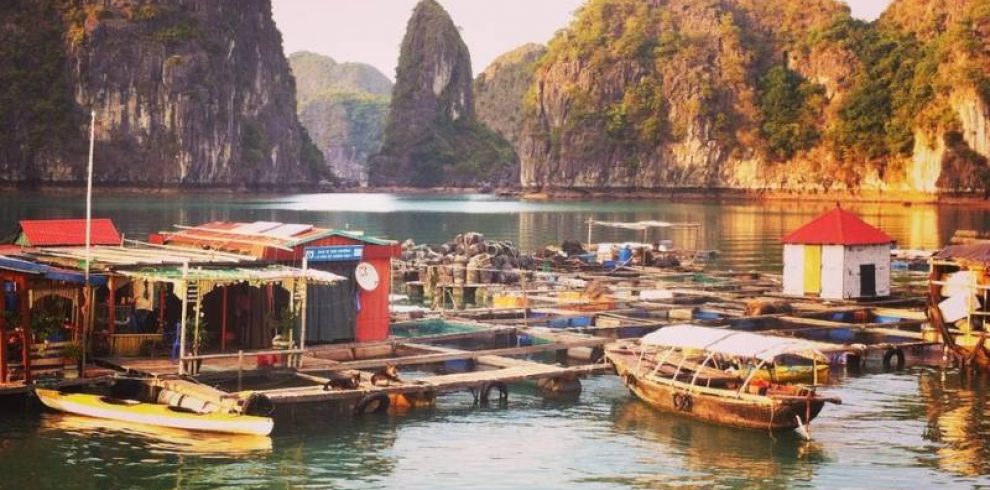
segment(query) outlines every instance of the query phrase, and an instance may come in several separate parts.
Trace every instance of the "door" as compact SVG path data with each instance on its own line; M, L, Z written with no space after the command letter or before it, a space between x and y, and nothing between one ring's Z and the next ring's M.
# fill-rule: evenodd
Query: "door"
M876 296L876 268L875 264L860 264L860 296L866 297L871 296Z
M821 290L822 256L822 247L819 245L805 245L804 250L804 294L819 294Z

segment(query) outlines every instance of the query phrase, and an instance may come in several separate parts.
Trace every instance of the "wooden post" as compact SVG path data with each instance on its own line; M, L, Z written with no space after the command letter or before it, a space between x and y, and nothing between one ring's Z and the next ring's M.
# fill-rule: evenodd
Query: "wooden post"
M156 288L159 290L159 324L161 327L161 333L164 333L171 326L165 325L167 296L166 298L166 289L163 284L158 283L154 283Z
M228 319L228 287L225 285L222 290L222 310L221 333L221 352L225 352L226 348L227 327Z
M22 363L24 370L25 382L30 383L32 379L30 367L30 347L33 341L33 336L31 332L31 319L30 306L28 296L28 283L26 279L22 277L17 281L18 293L18 308L20 311L22 334Z
M115 282L113 276L108 277L108 284L109 292L107 301L108 307L108 330L111 336L115 333Z
M300 327L300 334L299 347L301 351L305 348L305 338L307 330L307 316L306 316L308 301L308 278L306 274L308 270L308 259L304 254L302 262L302 268L304 272L304 276L302 288L302 292L301 309L299 317L301 322ZM300 358L300 366L301 368L301 356Z
M189 282L184 280L184 287L181 295L179 295L181 302L181 314L179 338L179 347L180 349L178 374L182 375L186 374L185 366L186 348L185 343L188 308L188 292ZM187 278L188 267L188 263L183 264L183 279Z
M587 242L589 250L590 251L592 239L592 233L593 221L590 217L588 220L588 225Z
M237 388L238 392L242 391L242 386L243 364L243 359L244 355L243 350L238 350L238 369Z
M0 296L0 384L7 383L7 364L6 353L7 349L6 332L7 327L6 322L6 291L0 288L0 292L4 296ZM0 277L0 287L1 288L6 285L6 280Z
M200 332L201 318L201 303L200 284L197 284L195 299L194 312L195 317L194 322L193 347L193 354L198 357L199 353Z

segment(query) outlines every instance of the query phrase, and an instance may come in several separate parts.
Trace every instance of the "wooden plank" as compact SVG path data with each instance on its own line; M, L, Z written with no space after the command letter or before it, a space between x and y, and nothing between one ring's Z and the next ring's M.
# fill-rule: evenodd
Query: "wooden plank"
M495 357L564 350L575 347L591 347L604 345L612 341L604 338L590 338L577 341L564 342L527 346L477 351L465 351L453 349L438 348L433 346L414 346L428 350L443 349L443 352L395 358L381 359L373 359L344 362L316 369L304 369L302 372L325 371L360 370L379 368L387 366L407 366L438 363L448 361L473 359L478 360L488 357Z
M336 400L353 400L371 393L382 392L390 394L419 393L432 393L460 391L492 382L510 383L533 379L560 377L572 377L581 375L607 372L610 368L606 365L602 364L568 367L566 368L533 363L536 366L519 366L497 370L434 376L396 385L353 390L323 391L321 387L287 388L262 392L275 403L297 403Z

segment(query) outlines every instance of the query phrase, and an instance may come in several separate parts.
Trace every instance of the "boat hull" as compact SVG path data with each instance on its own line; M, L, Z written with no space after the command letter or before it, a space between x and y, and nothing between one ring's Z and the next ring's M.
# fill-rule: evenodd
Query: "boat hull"
M635 396L657 409L704 421L732 427L756 430L767 430L777 432L794 430L802 424L806 425L820 413L827 400L816 397L793 397L781 398L769 396L756 396L738 395L734 390L719 390L725 394L716 394L711 390L692 390L677 384L657 380L651 377L635 375L631 368L636 357L615 354L606 350L606 354L612 362L621 380Z
M164 405L121 400L110 402L107 398L96 395L74 393L70 394L40 388L35 390L40 401L47 407L58 411L91 417L114 420L124 422L188 430L231 434L266 435L270 434L273 428L273 422L271 418L232 414L212 413L201 414L183 411Z

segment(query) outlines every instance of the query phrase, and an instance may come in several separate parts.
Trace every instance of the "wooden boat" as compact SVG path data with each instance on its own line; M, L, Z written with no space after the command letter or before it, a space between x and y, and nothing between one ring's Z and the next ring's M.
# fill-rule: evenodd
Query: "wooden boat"
M35 393L44 405L55 410L74 414L123 422L189 430L232 434L269 435L274 427L272 418L223 413L200 413L186 409L165 405L79 393L64 393L54 390L36 388Z
M972 243L950 246L939 251L932 257L928 283L928 318L944 344L960 366L978 367L990 371L990 350L987 345L989 332L987 320L990 316L990 302L987 295L990 290L990 241L978 241Z
M792 385L756 380L755 373L780 356L803 356L812 360L815 369L818 361L827 362L827 358L806 341L730 330L689 325L676 325L662 328L644 337L639 343L621 342L607 346L605 352L625 385L638 397L656 408L711 422L740 428L777 431L794 430L808 425L820 412L826 402L841 403L838 398L822 397L816 393L816 386ZM725 370L727 359L755 362L755 369L744 377L739 373Z

